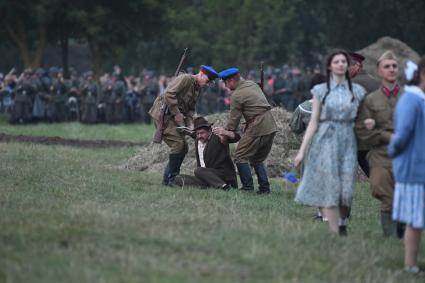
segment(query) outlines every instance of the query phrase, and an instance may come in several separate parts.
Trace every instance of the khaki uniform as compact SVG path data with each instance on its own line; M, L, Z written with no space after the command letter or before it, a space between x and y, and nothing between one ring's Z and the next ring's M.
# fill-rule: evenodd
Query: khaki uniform
M196 82L195 78L191 75L185 74L181 74L171 81L166 90L163 96L158 96L149 112L150 116L154 119L155 125L157 128L160 117L160 110L162 102L164 101L168 107L169 111L164 118L164 126L163 139L170 149L171 154L179 153L187 151L187 144L185 138L185 136L177 132L177 126L174 121L174 116L179 113L183 114L185 118L185 126L191 126L195 109L196 102L200 93L200 89Z
M361 70L352 80L353 83L356 83L362 86L366 91L366 95L367 95L375 91L380 88L381 84L380 80L377 79L363 70Z
M231 95L230 116L226 129L235 131L239 125L242 115L246 121L245 130L235 152L236 163L245 163L249 162L253 165L261 163L266 159L271 149L275 133L277 132L277 125L270 111L271 107L261 89L255 82L247 80L241 79L238 85Z
M370 94L375 91L379 89L381 85L380 81L364 71L365 70L361 70L361 72L355 76L352 80L353 83L356 83L362 86L366 91L366 95ZM358 151L363 151L367 152L370 149L368 145L364 144L362 141L358 140L357 139L357 143Z
M392 162L387 153L387 147L390 141L391 136L394 130L393 125L393 113L397 102L402 92L400 89L398 96L386 97L381 88L368 95L360 106L356 122L356 132L358 140L371 148L367 156L369 164L371 168L369 181L373 196L381 201L381 212L392 212L392 207L394 184L394 180L392 172ZM375 120L375 127L371 130L366 129L363 121L369 117Z

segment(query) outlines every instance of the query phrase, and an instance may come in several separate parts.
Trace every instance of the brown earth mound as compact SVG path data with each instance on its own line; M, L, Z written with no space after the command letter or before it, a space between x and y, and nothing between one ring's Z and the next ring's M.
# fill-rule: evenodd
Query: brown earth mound
M34 143L48 145L62 145L66 146L87 147L112 147L135 146L143 146L143 143L137 143L124 141L112 140L89 140L73 139L69 139L58 137L34 136L16 135L12 135L0 133L0 142L11 142Z
M301 137L292 133L288 126L291 113L279 108L273 108L272 113L277 123L279 131L277 132L271 152L266 162L270 176L275 177L279 176L282 171L289 171L292 167L292 163L291 159L300 145L301 141ZM134 156L130 158L125 166L129 170L144 171L150 173L162 173L168 159L168 148L165 143L159 144L152 143L145 146ZM194 142L191 138L187 138L189 145L189 152L185 159L181 169L182 173L189 174L193 174L193 171L196 167L196 162L194 146ZM228 117L228 113L220 113L207 116L208 121L213 122L215 126L225 126Z
M400 40L389 37L382 37L372 44L358 51L355 51L366 57L363 65L365 70L370 74L377 77L376 66L377 59L387 50L391 50L398 58L399 65L401 70L405 68L406 61L411 60L415 62L419 61L420 57L417 52L416 52L406 44ZM404 72L400 72L400 78L402 82L403 80Z

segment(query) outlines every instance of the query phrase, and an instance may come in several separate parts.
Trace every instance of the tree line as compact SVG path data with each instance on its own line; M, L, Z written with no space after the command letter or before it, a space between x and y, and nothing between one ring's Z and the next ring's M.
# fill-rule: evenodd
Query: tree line
M365 47L385 35L400 39L420 53L425 53L425 42L420 38L425 26L425 2L413 0L396 1L374 0L360 0L356 1L340 0L317 1L297 0L174 0L123 0L119 1L83 0L68 1L62 0L0 0L0 50L4 54L14 54L19 57L24 67L36 68L42 65L46 47L50 45L61 46L62 66L67 70L69 46L73 44L85 44L90 51L91 67L96 74L118 62L126 69L136 71L141 66L167 72L172 72L183 48L188 47L192 50L187 64L195 66L201 64L212 64L218 68L234 65L244 68L255 68L261 60L268 64L278 65L284 62L309 65L318 63L329 48L338 47L356 50Z

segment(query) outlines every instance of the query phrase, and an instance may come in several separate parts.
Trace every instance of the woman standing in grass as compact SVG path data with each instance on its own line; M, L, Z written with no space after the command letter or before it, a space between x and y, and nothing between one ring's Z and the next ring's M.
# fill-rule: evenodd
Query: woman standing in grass
M406 77L408 82L405 88L405 92L396 106L395 115L395 132L388 148L389 154L393 158L393 166L396 183L394 200L393 205L393 220L400 222L407 224L404 236L405 256L405 270L414 273L420 272L417 264L417 260L422 231L425 227L425 152L424 148L425 132L425 57L422 57L418 67L411 62L406 69Z
M357 149L353 126L358 107L366 91L359 85L351 83L348 72L349 56L345 51L335 50L328 55L326 62L326 83L316 85L311 91L313 95L313 105L311 119L309 123L300 149L295 159L295 166L299 166L306 155L304 174L297 192L295 200L300 203L323 208L323 212L328 219L328 224L331 231L342 235L346 235L346 219L352 199L357 161L356 156Z

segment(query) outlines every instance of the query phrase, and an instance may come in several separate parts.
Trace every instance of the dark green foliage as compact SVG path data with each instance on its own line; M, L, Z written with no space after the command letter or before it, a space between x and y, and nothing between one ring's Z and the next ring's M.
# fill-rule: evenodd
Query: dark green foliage
M4 1L0 2L0 17L3 23L0 27L0 37L11 38L4 23L10 22L17 28L16 19L23 19L23 27L27 34L27 46L33 51L40 41L37 32L40 23L46 23L49 42L54 44L66 38L86 43L91 49L93 68L108 69L115 63L119 63L132 72L138 72L141 66L172 73L183 48L189 47L191 52L187 65L196 67L201 64L213 64L219 68L235 65L244 68L256 68L261 60L268 64L278 65L285 62L310 65L321 61L321 57L330 47L341 47L355 50L365 47L382 36L391 36L402 40L420 53L425 53L425 43L420 36L425 28L425 2L412 0L400 1L369 0L347 1L267 0L263 1L245 0L223 0L209 1L203 0L155 1L151 0L105 1L86 1L80 0L71 2L62 0Z

